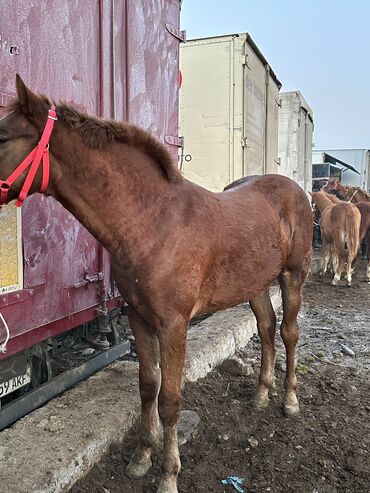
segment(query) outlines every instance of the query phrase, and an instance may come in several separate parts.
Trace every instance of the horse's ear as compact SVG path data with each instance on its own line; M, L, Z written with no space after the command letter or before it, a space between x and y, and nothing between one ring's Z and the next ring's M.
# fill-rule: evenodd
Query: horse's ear
M16 74L16 86L19 106L20 110L24 113L24 115L37 122L40 119L44 120L48 109L48 106L44 100L40 97L32 92L25 84L19 74Z

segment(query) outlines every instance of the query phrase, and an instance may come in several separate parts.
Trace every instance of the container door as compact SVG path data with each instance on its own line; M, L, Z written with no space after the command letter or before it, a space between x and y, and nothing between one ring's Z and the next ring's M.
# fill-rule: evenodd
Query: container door
M278 173L278 131L279 109L279 89L271 75L266 72L266 90L267 100L266 123L265 146L265 163L266 173Z
M167 145L177 161L179 143L178 138L178 114L179 74L179 43L185 38L179 28L180 19L179 0L161 0L154 2L150 0L127 0L126 66L130 68L127 72L127 99L126 116L127 120L144 128L149 131Z
M266 69L250 45L246 41L245 46L245 63L244 74L245 80L244 85L245 89L244 106L244 134L245 138L244 167L246 175L265 174L265 134L266 130L265 126L266 122Z
M208 40L187 43L181 47L181 69L183 76L183 83L180 92L180 132L184 137L184 156L183 171L186 178L208 189L216 192L221 191L233 178L231 171L233 154L232 150L233 140L233 105L232 96L233 70L231 64L233 52L233 45L231 37Z
M244 165L247 175L271 173L276 173L278 169L278 106L279 89L269 73L268 68L261 61L248 41L245 44L245 63L244 67L245 87L244 107L245 105L244 130L245 140Z

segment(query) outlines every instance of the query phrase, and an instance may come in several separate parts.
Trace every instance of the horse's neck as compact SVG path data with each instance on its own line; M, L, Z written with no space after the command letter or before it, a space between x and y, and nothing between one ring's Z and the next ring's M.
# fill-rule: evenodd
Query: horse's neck
M315 200L318 207L321 212L329 208L329 207L333 207L335 204L328 198L321 194L316 196Z
M114 256L124 258L129 262L131 258L136 260L147 256L154 247L153 243L158 236L157 232L161 227L162 216L171 213L170 203L173 198L174 193L171 189L172 184L163 177L156 163L150 162L150 158L136 150L120 144L113 144L103 150L81 148L65 154L68 158L58 161L59 171L51 184L51 192L101 243Z
M359 189L357 189L356 193L354 196L352 201L356 203L363 202L369 202L370 200L370 198L368 194Z

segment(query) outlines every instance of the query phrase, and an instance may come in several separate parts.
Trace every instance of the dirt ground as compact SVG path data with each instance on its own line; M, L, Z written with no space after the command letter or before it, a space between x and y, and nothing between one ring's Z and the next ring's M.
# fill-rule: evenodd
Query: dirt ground
M232 486L223 486L220 481L231 474L245 478L244 491L250 493L274 492L295 493L370 493L370 285L365 282L365 262L361 261L352 288L330 286L330 276L323 280L314 275L306 284L304 302L299 320L300 336L298 347L298 375L301 412L297 418L283 418L281 410L281 402L284 373L283 346L278 340L277 377L277 395L272 397L269 408L263 412L256 412L251 404L256 387L259 368L260 347L259 338L255 336L240 356L254 368L255 373L248 377L235 377L216 370L203 380L186 386L182 408L198 412L201 419L195 437L180 449L182 460L182 469L179 479L179 492L184 493L235 492ZM125 468L136 444L133 431L121 447L112 449L105 459L93 468L89 474L72 488L71 493L155 493L160 473L160 456L154 457L154 466L143 480L130 480L125 475Z

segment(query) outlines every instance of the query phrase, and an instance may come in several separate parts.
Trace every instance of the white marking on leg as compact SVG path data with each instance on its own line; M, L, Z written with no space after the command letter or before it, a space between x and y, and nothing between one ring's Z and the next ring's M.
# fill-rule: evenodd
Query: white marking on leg
M350 269L347 275L347 281L348 285L351 285L352 278L352 274Z

